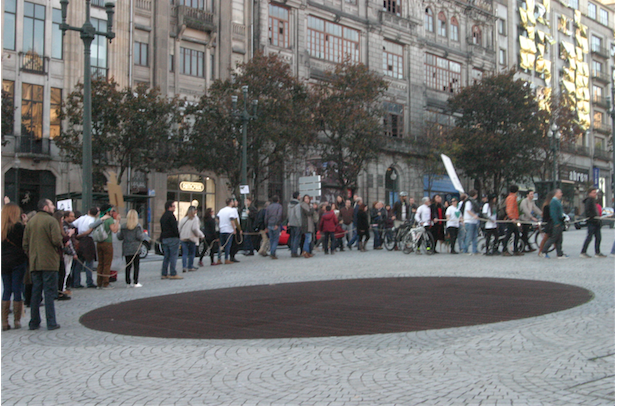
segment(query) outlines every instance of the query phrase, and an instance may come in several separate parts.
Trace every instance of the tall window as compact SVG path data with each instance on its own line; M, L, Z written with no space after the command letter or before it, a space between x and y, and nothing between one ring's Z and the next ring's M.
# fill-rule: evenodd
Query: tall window
M185 75L200 77L204 77L204 52L203 52L181 47L180 49L181 67L181 73Z
M593 60L592 63L592 71L595 73L602 73L603 71L603 64L600 62Z
M499 49L499 61L500 65L507 65L506 50L502 49Z
M97 76L106 78L108 70L107 57L107 37L100 35L96 35L94 40L91 45L91 71L93 76L97 78ZM95 29L100 32L107 32L107 21L94 18L91 18L91 22Z
M22 131L21 129L22 136L30 136L38 139L42 138L43 110L43 86L34 85L32 84L22 83L22 122Z
M482 46L482 32L480 27L476 25L475 24L472 28L472 40L473 44Z
M14 99L15 89L15 82L8 80L3 80L2 83L3 103L6 97L6 103L10 106L11 110L10 114L7 113L8 117L3 117L3 125L1 129L3 134L9 135L13 134L14 122L14 109L15 103Z
M595 20L596 19L597 7L596 5L589 1L588 4L588 9L587 16L590 18Z
M149 44L135 41L134 46L134 64L142 66L148 66L148 45Z
M450 21L450 40L458 42L459 40L459 26L458 21L456 17L452 17Z
M604 114L601 112L594 112L594 126L599 127L603 124L604 124Z
M384 0L383 2L383 6L384 6L383 10L389 13L394 14L398 16L401 16L401 0Z
M60 25L62 22L61 10L57 9L53 9L52 12L52 58L59 59L63 59L63 37L62 32L60 29Z
M403 46L389 41L384 41L383 50L383 69L385 75L400 79L404 79L403 68Z
M44 72L44 62L43 58L44 54L45 32L45 6L28 2L24 2L24 32L23 36L24 68L31 71Z
M385 132L384 135L392 137L402 137L404 128L403 114L404 110L403 105L395 103L385 102L384 105L384 109L386 113L384 117L384 128Z
M434 32L434 22L432 9L428 6L425 10L425 30L428 32Z
M54 138L60 134L61 130L61 121L59 117L59 111L61 107L62 103L62 89L58 88L51 88L50 109L50 138Z
M269 4L269 41L271 45L285 48L289 48L289 10L286 8L278 6L273 4Z
M498 19L498 33L501 35L507 35L506 26L506 21L503 19Z
M603 9L600 9L599 18L599 22L604 25L607 26L608 26L608 11Z
M455 93L459 91L461 86L461 64L427 53L426 56L426 81L427 87L450 93Z
M312 16L308 16L308 40L307 42L310 55L317 58L328 60L334 62L342 62L345 58L349 56L352 62L359 62L359 32L355 30L333 23Z
M3 48L10 50L15 50L15 41L16 33L15 35L16 25L16 0L5 0L4 19L3 42Z
M594 35L592 35L591 42L591 50L594 52L600 52L602 47L602 39Z
M603 95L603 90L601 87L597 86L593 86L592 91L592 100L596 102L600 102L600 103L604 102Z
M443 37L447 37L447 20L445 15L443 12L439 12L438 17L438 31L439 35Z
M204 0L178 0L178 5L182 5L193 8L203 10L205 9L205 4Z

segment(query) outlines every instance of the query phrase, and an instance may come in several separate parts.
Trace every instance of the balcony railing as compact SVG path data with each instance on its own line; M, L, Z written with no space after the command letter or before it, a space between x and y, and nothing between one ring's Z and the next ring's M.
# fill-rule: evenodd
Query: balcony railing
M605 97L601 96L594 95L592 98L592 103L597 106L605 109L609 109L610 108L610 104L606 99Z
M606 161L611 161L614 154L610 151L605 150L597 148L595 149L594 150L594 158Z
M593 129L599 132L603 133L608 134L612 133L612 127L611 125L600 122L593 122Z
M564 143L560 145L560 150L563 152L569 153L574 155L585 156L590 156L590 153L589 148L582 145L573 144L569 143Z
M206 11L181 5L177 6L178 26L186 25L189 29L190 28L205 32L211 32L216 30L215 18L213 13Z
M37 53L33 51L29 51L23 55L22 63L22 70L33 73L38 73L45 74L45 58Z
M32 136L27 135L25 136L15 136L16 142L16 152L24 154L30 154L50 156L50 138L39 138Z
M607 48L602 47L598 46L592 46L591 49L592 54L595 54L599 56L607 59L610 57L610 53Z
M592 70L591 75L593 80L594 79L609 84L611 81L610 75L601 71L596 70Z

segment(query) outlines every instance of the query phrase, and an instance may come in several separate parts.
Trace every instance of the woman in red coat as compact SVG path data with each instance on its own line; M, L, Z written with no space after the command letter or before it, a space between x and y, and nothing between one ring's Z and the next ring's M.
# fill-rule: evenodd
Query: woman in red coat
M331 253L334 254L335 250L335 241L334 234L338 223L338 219L331 206L326 206L326 212L322 216L320 220L319 226L319 230L322 236L322 244L325 254L328 254L329 249L331 246Z

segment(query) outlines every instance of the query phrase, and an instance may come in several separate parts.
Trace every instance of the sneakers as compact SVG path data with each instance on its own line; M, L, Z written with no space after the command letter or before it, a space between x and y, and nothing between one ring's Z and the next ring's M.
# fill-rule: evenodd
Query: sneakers
M211 263L211 266L221 265L223 263L220 261L216 262Z
M137 282L134 286L135 288L139 288L143 286L142 284L138 283Z
M595 257L598 258L606 258L606 255L602 254L603 253L601 253L595 254Z
M550 259L550 257L548 253L545 253L544 256L545 259Z
M204 265L202 261L199 261L198 265L199 267L203 267Z
M114 289L114 287L110 285L106 286L101 288L104 290L109 290Z
M129 285L128 283L126 287L129 288L133 288L134 287L133 283L130 283Z
M171 275L173 276L169 276L168 279L183 279L183 277L179 275Z
M570 257L567 255L563 254L562 256L558 256L558 259L567 259Z
M588 259L592 257L590 256L586 253L582 253L578 256L581 258Z

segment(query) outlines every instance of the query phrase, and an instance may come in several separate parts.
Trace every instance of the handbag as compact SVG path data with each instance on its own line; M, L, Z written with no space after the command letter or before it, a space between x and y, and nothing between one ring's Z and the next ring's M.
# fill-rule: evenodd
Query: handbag
M95 228L92 233L92 237L94 241L98 243L100 242L104 242L109 238L109 234L105 229L104 223Z

